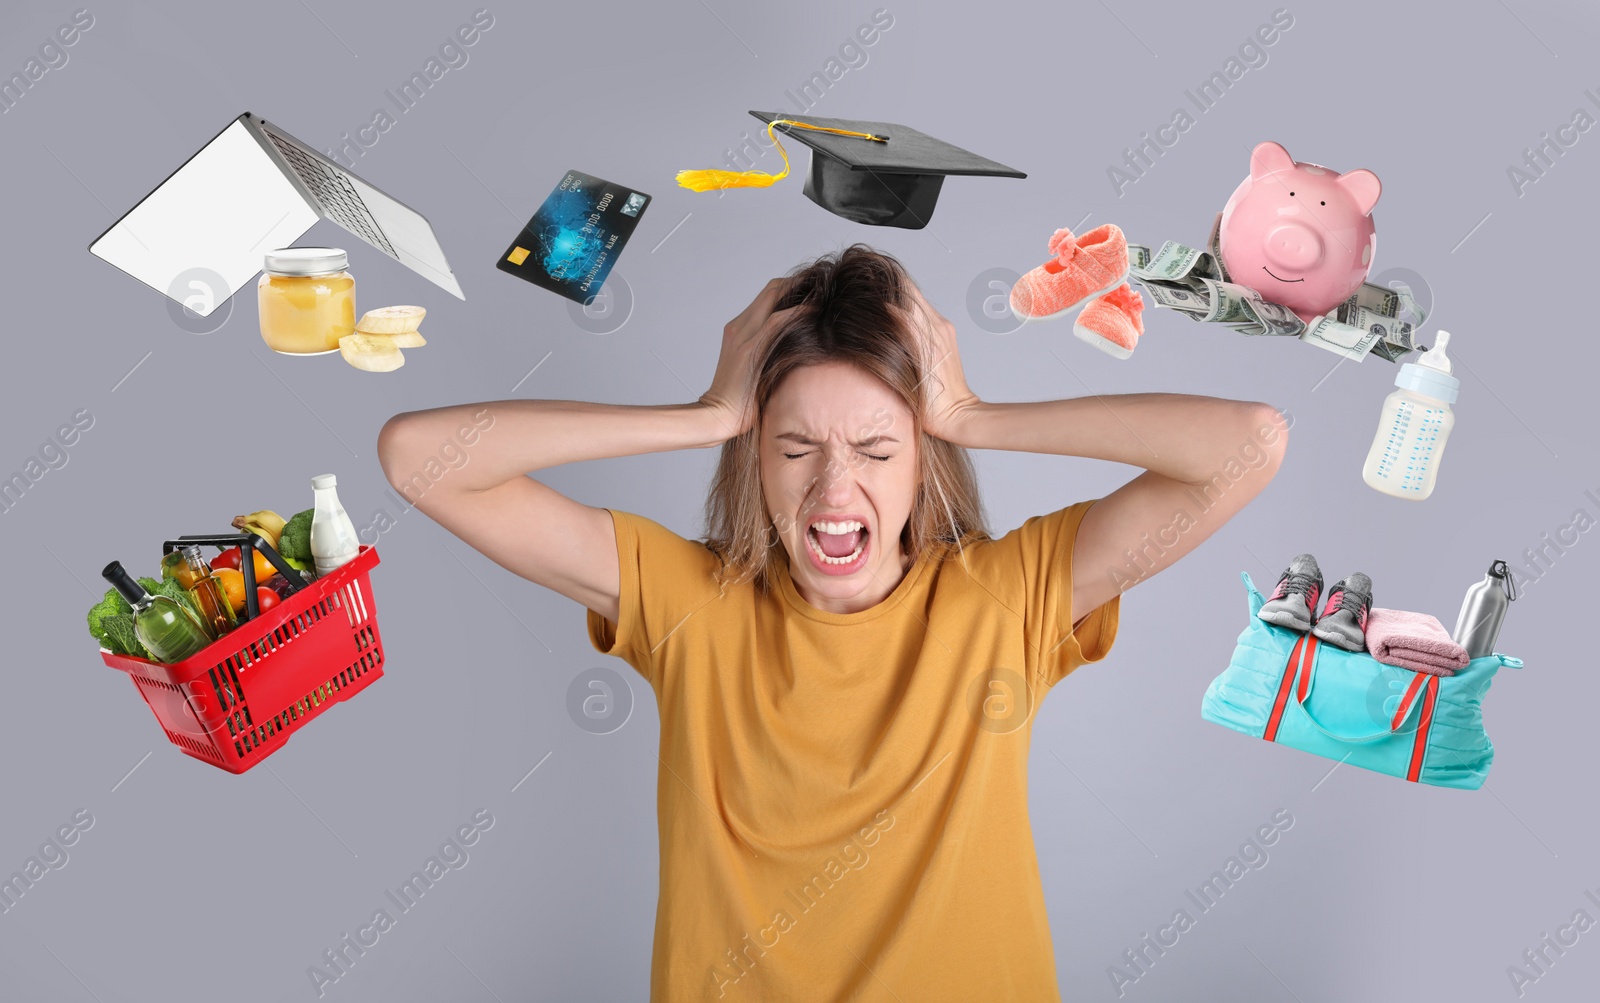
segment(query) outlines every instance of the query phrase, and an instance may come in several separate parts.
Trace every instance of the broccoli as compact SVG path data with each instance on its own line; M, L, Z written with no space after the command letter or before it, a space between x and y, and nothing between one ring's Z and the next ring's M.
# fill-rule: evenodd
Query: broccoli
M308 509L294 515L286 524L280 536L278 551L296 570L307 570L314 565L310 545L310 533L314 509Z
M99 623L104 635L103 640L104 646L115 654L135 656L149 660L154 660L152 655L139 640L134 628L134 621L131 613L118 613L103 617Z
M105 636L102 622L105 617L114 615L131 613L131 606L116 588L107 589L104 597L89 610L87 620L90 633L98 641L105 644Z

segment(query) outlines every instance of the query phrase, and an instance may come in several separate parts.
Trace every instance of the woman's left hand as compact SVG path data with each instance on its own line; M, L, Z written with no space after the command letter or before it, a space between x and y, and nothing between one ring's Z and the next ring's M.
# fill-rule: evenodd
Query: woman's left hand
M921 335L923 341L926 391L926 403L923 418L925 430L934 437L960 443L959 427L981 401L967 386L959 357L955 326L930 305L915 285L911 283L908 294L912 308L910 312L914 329Z

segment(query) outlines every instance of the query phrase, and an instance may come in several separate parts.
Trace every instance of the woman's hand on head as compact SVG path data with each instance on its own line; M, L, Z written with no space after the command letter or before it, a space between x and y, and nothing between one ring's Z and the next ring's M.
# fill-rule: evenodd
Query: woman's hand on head
M700 403L718 412L731 438L749 430L754 420L755 366L773 334L796 308L774 311L774 307L787 286L788 278L776 278L769 281L752 302L736 317L725 325L719 357L710 389L699 398Z
M912 326L922 339L925 371L926 399L923 418L924 428L930 435L958 443L961 422L981 400L967 387L960 361L955 327L926 300L914 283L908 289Z

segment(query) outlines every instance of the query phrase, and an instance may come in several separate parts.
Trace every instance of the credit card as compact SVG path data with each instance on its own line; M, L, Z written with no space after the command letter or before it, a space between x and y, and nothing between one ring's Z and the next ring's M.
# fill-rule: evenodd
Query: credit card
M647 195L575 170L568 172L496 264L498 268L587 306L599 293L609 273L632 234L651 198Z

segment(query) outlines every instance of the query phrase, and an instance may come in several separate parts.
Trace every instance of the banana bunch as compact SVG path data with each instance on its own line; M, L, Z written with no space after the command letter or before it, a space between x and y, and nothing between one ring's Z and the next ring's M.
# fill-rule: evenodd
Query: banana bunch
M230 525L242 532L252 532L266 540L275 550L279 549L281 535L287 521L273 510L260 510L246 515L235 516Z

